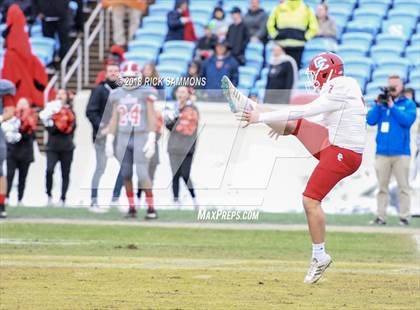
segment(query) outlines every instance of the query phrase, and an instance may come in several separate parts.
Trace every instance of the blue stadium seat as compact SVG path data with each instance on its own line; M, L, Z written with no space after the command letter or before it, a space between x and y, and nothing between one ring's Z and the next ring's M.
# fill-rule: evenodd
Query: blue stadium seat
M269 69L268 67L265 67L261 70L260 75L261 79L265 79L265 81L268 77Z
M210 8L213 10L217 3L217 0L201 0L197 1L190 1L189 9L191 10L200 9L206 9ZM161 0L163 1L165 0Z
M388 59L396 59L400 57L403 49L403 46L389 46L385 45L385 46L380 45L376 45L371 48L371 56L375 63L376 63L381 60Z
M124 54L125 58L128 60L136 61L136 59L147 59L148 62L156 62L157 50L142 50L140 51L133 51L131 52L129 51Z
M47 37L34 37L29 39L32 46L36 45L37 46L44 46L54 49L54 47L56 43L54 39Z
M376 44L379 45L387 45L391 46L395 45L400 46L406 46L407 40L404 36L401 36L392 34L384 33L380 33L382 34L378 34L376 38Z
M388 11L388 19L407 19L411 20L415 23L420 14L420 9L419 5L417 5L417 9L410 8L398 7L398 6Z
M385 33L403 36L407 38L410 36L413 31L414 27L412 20L407 20L398 18L396 19L389 19L384 21L382 25L382 32Z
M161 45L161 41L154 40L150 40L145 38L141 38L139 39L133 40L129 42L128 46L128 50L131 51L133 51L137 50L141 51L144 49L142 48L150 49L154 49L159 50Z
M405 53L407 59L409 59L413 65L417 66L420 65L420 44L418 45L412 46L408 46Z
M389 76L392 75L396 75L400 76L405 82L407 79L407 71L402 68L397 67L393 69L387 67L385 68L379 67L375 70L374 70L372 79L373 81L378 80L384 80L386 81Z
M168 12L172 9L167 9L163 7L158 7L155 5L153 5L149 7L149 14L148 16L152 17L159 16L157 17L163 16L167 16Z
M253 87L255 82L255 75L245 73L239 75L239 83L238 88L241 89L249 89Z
M37 56L44 65L47 65L51 63L53 58L53 56L50 52L50 50L42 46L37 46L39 47L32 47L32 53Z
M418 68L416 69L411 71L409 75L410 80L413 79L419 79L420 77L420 68Z
M415 35L414 33L410 40L411 41L411 45L417 44L420 45L420 32L417 32ZM420 26L420 23L419 24Z
M252 57L250 58L246 58L246 66L255 68L258 72L260 71L263 65L264 60L262 56L260 55L252 55Z
M362 32L369 33L375 36L378 31L379 26L378 26L377 22L373 21L371 21L367 16L365 20L365 18L357 20L350 21L347 25L346 28L348 32Z
M390 1L386 0L382 1L373 0L375 1L365 1L359 2L359 9L357 10L361 9L374 11L381 12L386 12L388 9L390 5ZM380 14L384 15L383 13Z
M161 15L157 16L145 16L142 20L142 25L145 26L150 23L156 23L167 24L167 16L165 15Z
M385 86L387 85L387 81L382 80L378 80L367 84L366 89L366 94L369 96L373 96L376 98L377 95L381 92L380 88Z
M264 47L264 45L262 43L258 42L249 42L246 48L247 51L254 51L260 55L263 55Z
M338 47L338 54L342 56L344 59L348 57L349 55L363 57L367 55L368 49L364 46L349 44L343 44Z
M204 37L205 28L204 30L205 26L206 25L202 24L199 20L198 22L193 22L194 26L194 30L197 37L198 38L202 37L203 35Z
M166 35L167 31L161 30L163 29L144 28L140 28L136 31L135 36L136 40L138 37L145 36L150 36L162 38L163 38L163 40Z
M187 66L191 59L191 55L186 55L183 53L163 53L159 55L158 61L159 65L176 65L176 64L181 68L185 70Z
M240 66L238 70L239 72L239 74L247 74L257 76L259 72L256 68L248 66Z
M372 3L377 3L386 4L390 5L392 2L392 0L359 0L359 6L362 7L367 6L365 5L370 5Z
M40 25L33 25L31 28L31 37L38 37L43 36L42 31L42 26Z
M276 0L261 0L260 3L260 5L268 14L280 3Z
M154 4L149 7L149 13L150 15L150 10L157 9L163 9L167 11L173 10L175 5L175 1L167 0L165 1L158 1Z
M344 10L348 11L349 13L353 11L354 7L356 6L357 0L329 0L328 3L330 9L333 10L338 9L336 8L341 8Z
M243 14L247 12L246 11L249 5L249 1L247 0L230 0L228 1L224 1L223 6L224 9L227 14L229 14L229 13L233 7L239 7L241 10Z
M369 50L373 40L373 35L368 33L348 32L349 33L344 33L341 38L341 42L346 45L351 46L351 45L363 47L366 51Z
M200 23L207 24L210 20L212 11L200 9L193 9L195 10L190 10L190 15L193 21L199 21Z
M164 42L166 43L163 45L163 50L164 52L168 52L174 50L178 52L183 52L191 54L194 51L195 45L193 42L178 40L175 40L173 41Z
M159 65L156 67L158 72L159 72L159 75L166 78L170 77L172 78L176 78L181 76L185 73L185 69L181 68L175 64L169 65L171 64L166 64L168 65Z
M305 49L308 50L314 50L312 49L318 50L323 49L324 51L328 51L335 52L337 49L337 41L331 38L324 38L318 37L308 41L305 45Z

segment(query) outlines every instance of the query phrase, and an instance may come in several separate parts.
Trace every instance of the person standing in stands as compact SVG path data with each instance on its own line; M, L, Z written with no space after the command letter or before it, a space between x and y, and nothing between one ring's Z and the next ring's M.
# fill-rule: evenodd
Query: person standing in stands
M250 6L248 11L244 17L244 23L248 31L250 38L250 42L266 42L267 32L266 25L268 17L267 13L260 6L260 0L250 0Z
M54 168L60 161L62 178L62 183L60 201L60 206L65 206L66 196L70 181L70 171L73 158L73 154L75 146L73 142L73 137L76 124L75 115L72 109L70 95L64 88L57 91L56 100L48 103L45 109L41 111L39 115L48 132L47 150L46 154L47 158L46 181L46 191L48 198L48 205L53 205L52 193Z
M13 96L15 96L15 86L11 82L7 80L1 79L0 82L0 124L12 118L15 112L15 106ZM5 206L5 201L7 190L7 183L6 178L3 171L3 164L6 159L7 153L5 136L0 126L0 219L7 217Z
M112 9L113 40L115 44L125 49L126 49L128 42L134 38L135 33L139 27L142 15L147 9L148 5L146 0L102 0L102 3L105 8L111 7ZM124 22L126 14L130 15L129 16L128 39L125 32L126 28Z
M198 61L204 60L212 56L213 54L213 48L216 43L218 39L216 35L212 33L211 29L207 25L204 30L204 36L199 39L198 41L196 53L196 57Z
M70 31L70 19L71 17L69 5L69 0L52 1L38 0L33 0L34 8L36 15L41 19L42 23L42 28L43 36L48 37L55 39L55 35L57 34L59 39L60 44L59 55L60 60L64 58L65 55L70 47L70 39L69 35Z
M203 63L201 76L206 78L205 88L207 92L207 96L209 100L214 100L216 101L221 99L220 84L221 78L225 75L229 77L232 82L235 86L238 84L238 68L239 64L234 57L230 55L229 50L229 45L227 41L221 39L215 46L215 52L213 56L208 59Z
M208 26L211 30L213 34L217 36L218 40L223 40L227 37L226 36L230 22L225 17L225 13L222 7L216 7L213 12L211 21L210 21Z
M269 68L264 102L269 103L277 103L288 104L292 90L296 87L298 74L297 64L293 58L285 53L280 44L275 43L272 48L272 53L269 62Z
M294 58L299 67L301 66L301 60L304 48L305 42L317 35L318 31L318 23L315 15L312 9L302 0L286 0L278 5L273 11L269 17L267 23L267 29L270 39L277 41L283 46L286 53Z
M173 178L172 185L174 204L179 207L182 205L179 199L179 181L182 178L187 186L193 201L195 209L199 208L196 198L195 192L190 175L193 158L195 151L197 136L197 131L199 119L199 115L197 107L190 101L190 94L188 88L184 86L179 86L175 92L176 101L171 105L165 106L164 114L165 126L171 132L168 141L168 150Z
M235 7L231 10L231 14L233 22L229 27L227 34L226 39L229 44L231 48L231 53L241 66L245 64L245 50L250 38L247 28L243 22L241 11L240 7Z
M322 37L328 37L336 39L336 32L337 34L336 24L333 18L328 15L328 6L325 2L321 2L323 3L318 4L316 11L316 15L319 27L318 33L317 36Z
M119 79L120 70L118 65L114 63L109 63L106 68L106 76L105 81L101 82L94 90L93 88L86 110L86 115L92 126L92 136L94 144L96 156L96 165L91 184L91 211L96 212L102 211L98 205L98 189L101 177L104 174L107 163L107 157L105 153L105 148L106 136L101 134L102 129L106 127L109 123L111 115L111 107L107 107L107 103L109 96L118 86L117 80ZM123 179L120 172L116 180L113 191L112 202L116 202L119 199L123 185Z
M18 181L18 205L20 205L24 194L27 175L31 164L34 160L34 150L33 145L35 138L35 132L38 121L38 117L35 110L31 106L29 101L25 98L21 98L18 102L16 109L14 120L17 124L15 136L18 139L7 139L7 196L8 200L13 182L15 172L17 169L19 174ZM6 132L6 138L8 135Z
M168 32L166 37L166 41L177 40L185 40L185 32L186 28L192 26L192 20L189 16L188 5L188 0L176 0L174 10L168 12L167 17ZM194 41L196 40L191 40Z

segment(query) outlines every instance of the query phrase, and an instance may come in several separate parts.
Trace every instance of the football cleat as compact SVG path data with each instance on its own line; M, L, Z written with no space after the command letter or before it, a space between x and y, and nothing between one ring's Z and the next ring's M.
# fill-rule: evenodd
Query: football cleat
M137 210L134 208L129 208L128 212L125 217L126 218L133 218L133 219L137 218Z
M145 218L146 220L157 219L158 217L158 216L154 208L148 208Z
M108 210L104 208L102 208L97 204L92 204L90 208L89 209L90 212L95 213L106 213Z
M6 211L1 211L0 214L0 219L6 219L7 218L7 214Z
M312 258L309 269L306 276L305 275L304 283L313 284L317 282L328 267L331 265L332 261L331 257L327 254L326 253L326 257L324 260L319 262L316 258Z
M368 223L371 225L386 225L386 222L382 219L378 217Z
M222 91L228 102L231 110L234 113L236 113L243 109L246 110L252 110L256 107L256 103L251 100L244 95L235 87L227 76L223 76L221 83Z

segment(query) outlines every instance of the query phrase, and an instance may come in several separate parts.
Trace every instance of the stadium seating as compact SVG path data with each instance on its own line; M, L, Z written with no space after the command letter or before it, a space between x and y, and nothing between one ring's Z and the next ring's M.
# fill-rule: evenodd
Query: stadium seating
M372 98L379 90L379 86L385 85L389 74L400 74L413 87L420 79L413 66L420 66L420 26L418 22L420 14L418 0L328 0L329 13L335 19L337 26L337 40L321 38L316 38L306 43L302 59L304 69L312 57L318 53L326 51L336 51L345 61L345 72L359 81L367 97ZM143 25L136 33L134 42L130 42L126 56L141 63L152 61L157 62L163 76L175 76L181 72L185 74L186 66L192 59L195 48L194 43L181 41L164 42L167 31L166 13L173 8L175 0L158 0L149 8L149 15L143 18ZM249 89L255 86L261 96L267 82L268 68L266 67L271 55L272 41L264 47L262 43L250 42L245 51L246 66L239 67L239 87ZM213 11L220 1L214 0L202 0L198 1L190 1L190 11L197 35L201 37ZM239 7L245 12L248 8L249 0L232 0L221 2L228 16L228 11L235 6ZM261 0L259 5L267 11L271 11L278 4L278 0ZM306 80L303 69L299 73L299 87L303 89ZM314 9L320 0L308 0L304 2Z

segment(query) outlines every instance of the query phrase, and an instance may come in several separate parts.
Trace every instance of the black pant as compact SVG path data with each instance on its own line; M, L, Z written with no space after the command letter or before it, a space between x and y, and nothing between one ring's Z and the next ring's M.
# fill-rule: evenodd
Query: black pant
M31 162L29 161L24 161L18 160L13 157L8 157L7 160L7 197L9 197L16 169L17 169L19 174L18 177L18 201L22 200L24 193L27 175Z
M49 37L55 39L55 33L57 32L60 44L59 56L60 56L61 60L65 55L70 47L69 30L70 32L69 22L68 17L64 17L56 21L48 21L42 20L42 30L43 36Z
M178 200L179 196L179 181L181 176L187 186L190 193L193 198L195 198L195 193L192 182L190 178L190 174L193 157L192 153L185 156L181 155L169 154L171 167L173 175L172 185L173 195L175 200Z
M53 183L53 175L56 164L60 161L62 177L61 200L65 201L68 188L69 185L70 169L73 157L73 150L69 151L47 151L47 160L46 183L46 192L49 197L53 196L51 194Z
M285 53L295 59L298 68L301 68L301 63L302 55L304 50L304 46L300 47L285 47Z

